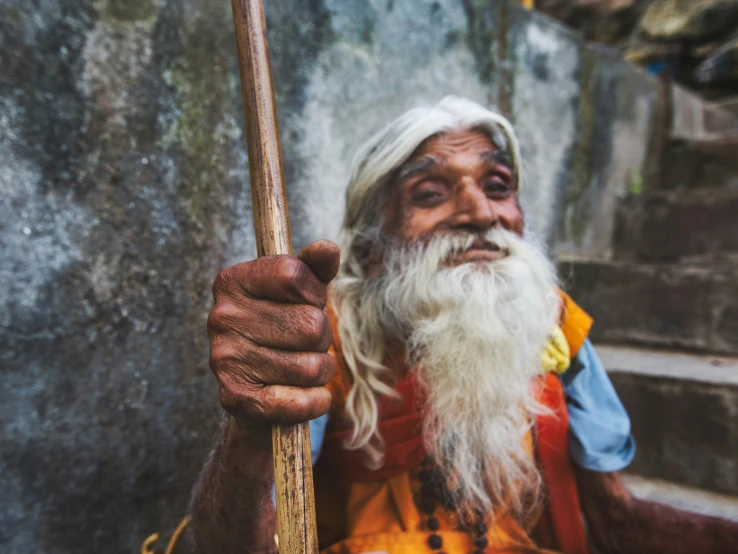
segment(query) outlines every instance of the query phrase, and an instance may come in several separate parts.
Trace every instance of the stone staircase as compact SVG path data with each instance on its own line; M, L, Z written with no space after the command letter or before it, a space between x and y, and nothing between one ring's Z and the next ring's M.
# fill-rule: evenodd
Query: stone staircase
M657 187L622 197L617 208L610 259L563 258L558 265L567 290L596 319L591 337L630 415L638 448L628 482L635 494L703 512L738 519L738 122L728 113L709 108L709 118L721 121L714 131L674 126L667 135Z

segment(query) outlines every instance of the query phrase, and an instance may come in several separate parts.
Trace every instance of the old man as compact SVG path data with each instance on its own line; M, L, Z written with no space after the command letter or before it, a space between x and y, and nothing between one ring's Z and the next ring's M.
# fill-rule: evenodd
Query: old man
M227 420L194 494L191 533L198 553L268 553L276 550L270 424L312 420L318 536L325 554L520 553L563 552L567 554L603 553L727 553L738 543L738 533L730 522L685 513L632 498L617 473L631 462L635 449L627 416L587 336L592 320L558 288L554 267L539 244L526 234L519 196L523 181L518 143L508 120L470 101L449 96L433 107L412 109L369 140L356 157L346 195L341 250L332 242L316 241L294 256L266 257L223 270L214 283L215 305L208 321L212 364Z

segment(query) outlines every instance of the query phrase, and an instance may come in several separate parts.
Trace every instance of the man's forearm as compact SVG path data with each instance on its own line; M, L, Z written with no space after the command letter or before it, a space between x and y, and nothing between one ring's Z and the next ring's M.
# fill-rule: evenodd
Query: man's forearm
M626 489L617 473L598 473L579 470L577 475L582 505L595 545L605 554L630 554L634 552L641 554L719 554L730 552L738 542L738 523L725 520L682 511L668 506L635 498Z
M271 448L271 435L268 429L244 429L229 417L223 428L222 435L204 469L193 496L190 535L196 554L270 554L277 551L274 537L276 532L275 513L272 501L273 471Z

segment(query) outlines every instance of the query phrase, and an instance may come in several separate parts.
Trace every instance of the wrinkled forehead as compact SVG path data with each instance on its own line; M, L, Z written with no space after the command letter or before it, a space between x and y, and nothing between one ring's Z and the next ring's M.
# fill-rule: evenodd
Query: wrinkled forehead
M511 154L505 145L501 147L495 143L494 139L486 129L477 127L466 129L461 129L437 133L430 136L422 142L398 168L397 175L402 178L409 168L413 168L425 161L429 163L434 159L442 159L465 154L478 158L482 161L487 161L507 167L512 173L514 161Z
M380 206L386 201L400 171L417 156L421 156L430 148L436 147L452 133L462 131L474 131L484 138L487 160L507 167L517 190L521 189L519 150L517 140L510 124L504 117L463 99L447 97L435 108L411 110L392 122L362 145L353 160L350 179L346 192L346 208L343 229L348 231L361 230L376 224L376 215Z

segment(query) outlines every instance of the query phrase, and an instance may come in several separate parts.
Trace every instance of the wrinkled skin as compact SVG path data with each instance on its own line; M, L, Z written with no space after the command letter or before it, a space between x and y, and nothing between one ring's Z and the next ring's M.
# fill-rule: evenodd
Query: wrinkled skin
M271 448L271 424L275 422L292 423L307 421L325 413L330 406L331 395L325 387L334 372L333 360L326 352L332 341L331 327L323 310L327 301L327 285L339 269L339 249L333 242L319 241L308 246L296 256L275 256L262 258L225 269L216 279L213 288L215 304L208 319L210 346L210 366L219 384L221 404L230 417L226 420L222 434L203 472L193 500L193 516L190 533L196 552L219 554L275 552L275 516L271 498L273 475Z
M193 501L192 535L196 552L217 554L274 552L275 517L270 495L273 480L270 425L275 422L300 423L327 413L332 398L325 387L335 368L327 352L332 340L331 326L322 310L326 306L328 282L338 273L339 248L329 241L317 241L294 256L265 257L225 269L216 279L213 288L215 305L207 322L211 348L210 366L219 384L221 404L230 417L202 476ZM425 142L401 168L384 213L386 231L407 242L449 230L485 231L497 225L522 235L524 222L509 160L496 149L485 135L475 130L442 134ZM632 499L617 474L576 470L582 506L595 543L603 553L728 553L728 544L738 544L737 526L721 520L690 515L662 506ZM455 264L491 261L501 255L486 244L474 244L470 250L451 261Z
M327 352L332 340L331 326L323 310L327 301L327 285L337 272L340 252L334 242L318 241L308 246L297 256L269 256L228 268L217 277L213 286L215 305L209 316L210 365L219 383L221 404L242 426L260 428L266 433L271 422L295 423L309 420L324 414L330 406L331 396L325 387L333 373L333 361Z

